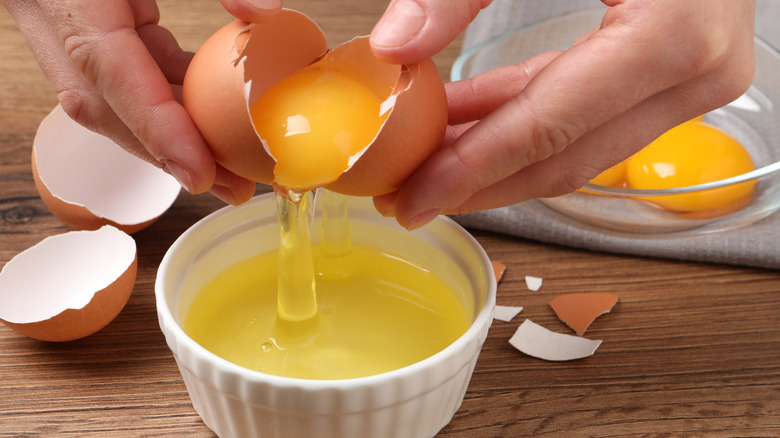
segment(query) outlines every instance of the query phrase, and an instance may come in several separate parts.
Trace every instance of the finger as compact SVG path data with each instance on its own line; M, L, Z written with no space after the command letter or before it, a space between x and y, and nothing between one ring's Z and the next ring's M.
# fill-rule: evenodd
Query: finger
M42 2L41 7L58 27L60 38L77 69L101 94L124 124L157 161L161 162L190 192L197 193L205 191L212 185L215 174L215 165L209 149L187 113L178 102L168 82L135 30L135 26L155 24L147 21L156 19L154 13L138 13L139 9L157 11L153 1L135 2L133 11L124 3L91 2L86 8L82 1ZM77 100L74 107L63 101L63 107L76 117L82 111ZM147 22L135 23L134 16Z
M515 96L526 86L537 73L562 52L547 52L518 64L492 70L467 79L445 84L448 99L449 117L448 124L458 124L483 118Z
M226 202L233 205L239 205L249 200L254 195L256 187L256 183L238 176L228 171L221 166L217 165L215 181L209 191L213 195Z
M395 216L395 203L398 192L396 191L384 195L374 196L373 201L376 210L385 217L391 217ZM448 126L441 147L449 147L464 132L471 128L477 121L473 121L460 124L456 126Z
M239 19L249 22L257 22L274 15L280 12L282 7L282 0L220 0L221 4L230 14Z
M153 24L149 24L138 27L136 31L169 83L179 85L183 83L184 76L191 60L194 55L192 52L186 52L182 50L172 33L163 27Z
M370 41L373 52L378 58L388 62L403 64L411 64L433 56L453 40L477 15L480 10L488 6L492 0L393 0L384 14L380 19L370 35Z

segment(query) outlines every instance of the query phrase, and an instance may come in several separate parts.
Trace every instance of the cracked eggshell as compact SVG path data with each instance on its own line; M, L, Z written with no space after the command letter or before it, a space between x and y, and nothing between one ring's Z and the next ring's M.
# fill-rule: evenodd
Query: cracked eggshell
M373 141L343 174L326 188L349 195L366 196L379 195L393 191L429 156L441 145L447 125L447 104L443 81L434 63L429 59L413 65L384 64L372 55L367 37L357 37L329 51L323 32L310 18L296 11L283 10L281 14L261 23L252 24L236 21L219 30L198 50L189 67L183 85L183 103L212 149L218 163L234 173L251 180L268 184L273 182L274 159L269 155L252 123L249 108L259 95L282 78L313 63L323 63L355 78L374 91L386 105L391 105L389 116Z
M127 233L134 233L148 226L161 216L173 203L181 191L181 185L169 174L149 163L134 156L106 137L91 131L72 120L59 105L41 122L34 140L32 151L32 169L35 184L44 203L55 216L73 230L94 230L106 225L112 225Z
M358 78L385 101L393 103L390 113L374 140L362 153L352 166L326 188L349 195L370 196L380 195L394 191L432 154L439 148L444 137L447 124L447 101L443 82L437 68L432 60L428 59L412 65L396 65L383 62L372 56L368 37L358 37L334 49L322 62L328 62L346 73Z
M13 329L29 337L46 341L69 341L85 337L98 331L110 323L124 307L133 289L137 271L137 257L135 241L132 237L112 226L108 225L94 231L74 231L48 237L14 257L0 270L0 320Z

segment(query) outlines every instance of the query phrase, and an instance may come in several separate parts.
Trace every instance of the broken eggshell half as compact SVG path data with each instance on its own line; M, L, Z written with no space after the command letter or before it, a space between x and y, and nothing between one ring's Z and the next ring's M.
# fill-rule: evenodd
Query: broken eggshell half
M13 329L29 337L46 341L69 341L85 337L99 331L114 319L124 307L133 290L137 271L137 253L134 238L109 224L93 231L73 231L48 237L12 258L0 272L0 320Z
M44 203L55 216L73 230L94 230L106 225L112 225L127 233L134 233L148 226L161 216L177 198L182 187L171 175L126 151L111 140L84 127L71 119L58 104L42 121L34 139L32 151L32 168L35 184Z
M262 134L256 132L248 109L262 93L283 78L314 63L320 63L358 80L376 93L385 106L392 106L388 116L373 142L351 159L351 166L326 188L348 195L363 196L381 195L398 189L417 167L440 146L447 126L447 100L442 79L434 63L429 59L413 65L399 65L382 62L372 55L367 37L357 37L329 51L323 31L307 15L291 10L283 10L280 14L260 23L233 22L219 30L197 51L187 71L183 85L183 103L211 148L217 162L235 174L254 181L269 184L273 182L275 161L261 140Z

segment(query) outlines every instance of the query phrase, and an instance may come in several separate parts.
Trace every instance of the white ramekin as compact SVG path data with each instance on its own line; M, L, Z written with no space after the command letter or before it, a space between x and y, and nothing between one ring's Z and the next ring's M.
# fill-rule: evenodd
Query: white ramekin
M496 284L488 257L474 238L447 217L440 217L421 229L410 232L376 213L369 198L348 199L352 241L370 245L414 259L449 281L473 313L473 321L466 333L442 351L422 361L394 371L362 378L339 380L311 380L280 377L249 370L229 362L209 352L186 335L180 325L180 316L202 284L226 267L246 258L278 247L279 236L275 199L272 194L264 194L239 207L226 207L204 218L181 235L167 252L160 265L155 287L159 323L180 370L195 409L208 427L222 437L397 437L401 438L432 437L449 422L461 403L491 322L495 303ZM320 238L315 214L314 239Z

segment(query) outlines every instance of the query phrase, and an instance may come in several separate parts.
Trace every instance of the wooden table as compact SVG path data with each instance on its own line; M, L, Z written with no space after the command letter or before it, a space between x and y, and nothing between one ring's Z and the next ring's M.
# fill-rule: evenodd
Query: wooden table
M564 248L483 232L474 232L490 256L509 265L498 291L498 304L525 306L523 313L510 323L494 322L462 406L440 436L467 437L578 436L780 436L780 275L773 271L612 255ZM182 195L166 215L151 227L135 235L139 249L139 274L134 293L122 313L103 331L83 340L58 344L37 342L0 325L0 436L117 437L160 436L212 437L213 433L204 426L192 407L173 359L159 330L154 303L153 284L158 264L169 245L186 227L223 204L209 196ZM49 213L37 195L30 172L29 151L37 125L57 100L8 14L0 11L0 265L43 238L67 229ZM613 292L621 297L614 310L594 323L586 336L604 341L594 356L578 361L555 363L528 357L509 346L508 339L525 317L555 331L569 333L547 305L554 296L570 292ZM385 0L288 0L285 5L305 11L321 24L333 45L369 31L385 7ZM215 0L159 0L164 22L190 51L196 49L210 34L229 19ZM458 51L458 41L436 58L445 77ZM523 283L525 274L545 278L541 291L530 292Z

